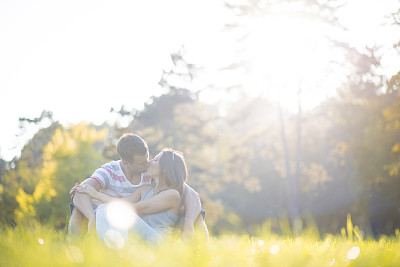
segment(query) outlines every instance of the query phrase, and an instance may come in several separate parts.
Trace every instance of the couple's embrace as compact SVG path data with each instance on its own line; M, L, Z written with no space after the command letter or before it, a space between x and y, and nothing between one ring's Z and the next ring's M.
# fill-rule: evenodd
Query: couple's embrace
M124 134L117 143L117 152L121 159L117 161L112 161L102 166L93 173L93 175L80 184L75 186L70 192L73 198L71 205L71 218L69 224L69 232L73 235L80 235L87 231L96 231L102 241L110 230L117 231L127 238L130 232L140 236L144 241L153 243L158 242L178 228L182 231L182 236L186 238L193 235L194 225L208 237L208 232L204 220L204 213L201 209L200 199L197 193L185 183L187 176L187 170L184 158L180 152L169 149L164 149L149 162L149 151L146 142L136 134ZM113 225L107 212L117 200L124 203L135 211L134 224L126 229L119 229Z

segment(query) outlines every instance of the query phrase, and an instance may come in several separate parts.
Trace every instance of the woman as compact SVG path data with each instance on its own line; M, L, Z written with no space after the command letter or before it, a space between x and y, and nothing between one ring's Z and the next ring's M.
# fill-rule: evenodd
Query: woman
M147 171L147 175L152 177L152 184L143 186L139 188L133 193L125 198L119 199L129 203L140 217L137 216L135 225L129 230L137 233L141 236L143 240L153 243L158 242L166 235L172 232L178 220L178 214L181 202L183 187L187 177L187 168L183 156L180 152L167 149L163 149L154 159L150 161ZM96 230L101 240L104 240L107 231L113 228L106 217L105 205L103 205L96 210ZM105 203L109 203L118 199L99 192L92 187L86 185L78 187L76 191L90 195L93 199L97 199ZM126 238L128 232L120 229L112 229L119 231Z

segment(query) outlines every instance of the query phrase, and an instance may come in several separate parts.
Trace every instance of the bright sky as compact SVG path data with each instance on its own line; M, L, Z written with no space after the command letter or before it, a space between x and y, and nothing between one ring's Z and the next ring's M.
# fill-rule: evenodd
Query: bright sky
M2 0L0 4L0 109L2 128L0 132L0 156L7 160L18 154L24 142L16 138L19 117L38 117L43 109L53 111L55 119L64 124L88 121L100 124L113 119L109 111L111 107L120 108L122 104L128 109L141 107L153 95L160 95L162 91L157 84L161 76L162 68L169 68L171 63L169 56L184 44L195 64L203 65L218 64L230 58L233 47L220 31L227 20L226 13L222 6L222 1L212 0L195 1L191 0L107 1L95 0L91 1L13 0ZM384 21L384 17L400 7L397 0L376 1L372 0L350 0L349 6L342 11L342 18L350 29L348 38L356 45L371 44L377 42L390 47L400 34L393 34L393 28L378 26ZM397 56L393 51L385 55L383 62L386 75L391 75L399 70L392 60ZM321 92L319 98L308 98L310 107L325 98L328 92ZM275 31L279 32L285 24L275 26ZM214 79L225 79L221 76Z

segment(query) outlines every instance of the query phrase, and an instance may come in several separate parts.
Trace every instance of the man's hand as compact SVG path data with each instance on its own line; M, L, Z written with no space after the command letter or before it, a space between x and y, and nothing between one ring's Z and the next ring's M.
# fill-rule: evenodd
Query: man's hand
M187 241L193 241L194 237L197 241L204 241L209 242L209 233L206 225L202 215L200 214L197 218L195 222L194 227L190 224L184 224L183 229L181 236L182 240Z
M189 241L193 239L194 235L194 228L193 224L187 224L185 223L183 227L183 232L182 230L181 236L182 240L187 241Z

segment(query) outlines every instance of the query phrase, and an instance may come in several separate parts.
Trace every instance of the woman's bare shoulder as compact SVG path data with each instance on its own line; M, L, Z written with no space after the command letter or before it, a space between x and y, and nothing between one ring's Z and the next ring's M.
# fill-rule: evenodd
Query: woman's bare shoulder
M171 199L180 201L181 197L180 193L175 189L168 189L162 192L160 193L162 193L167 197Z

